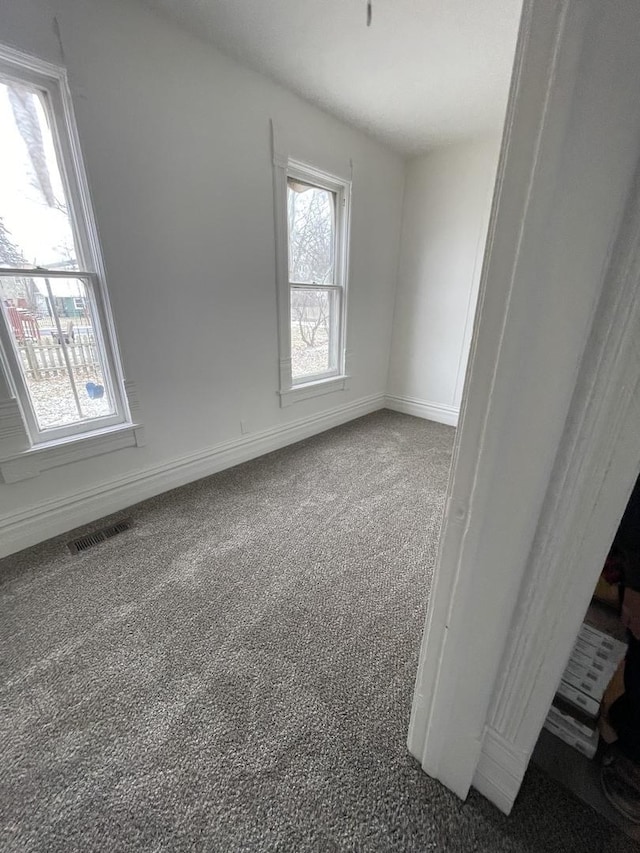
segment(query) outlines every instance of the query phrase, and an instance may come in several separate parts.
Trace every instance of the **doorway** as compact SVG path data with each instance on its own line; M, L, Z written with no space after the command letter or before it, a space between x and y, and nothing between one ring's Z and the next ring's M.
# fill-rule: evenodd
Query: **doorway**
M421 653L408 743L424 769L464 798L472 784L505 812L510 812L619 519L640 467L640 444L635 431L639 366L636 349L638 314L638 203L635 176L640 139L640 99L630 83L639 61L640 9L625 0L610 4L605 18L597 2L530 0L525 2L482 277L478 308L435 579Z

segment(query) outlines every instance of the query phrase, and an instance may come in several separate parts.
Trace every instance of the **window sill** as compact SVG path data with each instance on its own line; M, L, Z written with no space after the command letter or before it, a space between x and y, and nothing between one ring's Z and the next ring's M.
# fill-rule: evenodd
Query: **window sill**
M297 385L287 390L279 392L281 407L286 407L300 401L347 389L350 377L347 375L341 375Z
M0 474L2 482L8 484L36 477L44 471L67 464L129 447L142 446L144 442L144 430L141 424L127 423L48 443L43 443L7 458L0 460Z

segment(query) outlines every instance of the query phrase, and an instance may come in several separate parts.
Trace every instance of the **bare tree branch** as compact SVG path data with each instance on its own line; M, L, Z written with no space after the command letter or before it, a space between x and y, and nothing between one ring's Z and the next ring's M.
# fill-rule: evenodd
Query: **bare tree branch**
M24 141L33 170L35 178L35 184L42 194L49 207L61 207L55 196L51 180L44 147L44 143L34 100L37 96L28 88L15 83L7 83L8 95L17 127Z

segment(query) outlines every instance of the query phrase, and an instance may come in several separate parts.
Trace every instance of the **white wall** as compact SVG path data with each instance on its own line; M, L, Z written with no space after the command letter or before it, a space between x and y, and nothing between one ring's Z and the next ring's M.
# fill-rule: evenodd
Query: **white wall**
M399 409L456 424L460 405L470 344L481 269L500 145L500 137L480 139L439 148L408 162L406 171L400 260L388 388L390 404Z
M210 455L221 443L260 436L263 443L235 451L222 462L235 461L383 405L387 376L397 267L404 166L400 157L253 72L243 68L135 2L85 0L0 0L0 40L12 46L67 66L108 275L108 281L127 379L134 380L140 396L148 443L144 448L131 448L46 472L31 480L0 487L0 548L6 552L220 467ZM279 409L273 201L269 127L271 118L294 156L326 170L343 173L353 160L353 192L348 337L352 378L349 389ZM314 417L339 407L344 410L282 434L278 429ZM241 438L240 421L246 422L247 437Z

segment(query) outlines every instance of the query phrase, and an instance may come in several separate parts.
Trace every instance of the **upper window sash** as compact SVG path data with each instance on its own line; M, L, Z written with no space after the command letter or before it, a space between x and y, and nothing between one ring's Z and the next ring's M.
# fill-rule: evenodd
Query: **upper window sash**
M290 181L296 181L314 188L320 189L333 194L335 201L333 226L334 242L334 256L333 260L334 280L326 283L342 286L346 277L345 262L345 251L346 225L348 221L348 209L350 194L350 182L333 177L312 167L294 161L289 159L285 173L286 191ZM291 283L307 284L311 282L296 282L290 278ZM288 249L289 231L287 226L287 247Z
M336 255L339 229L336 192L316 184L289 176L287 178L287 222L289 277L290 283L324 286L335 284L337 275Z
M96 228L87 187L87 183L65 70L59 67L22 54L0 45L0 82L11 82L31 86L42 94L45 112L49 120L49 128L52 138L73 237L77 266L66 268L77 272L97 273L103 278L104 272L96 236ZM36 268L43 268L39 263Z

